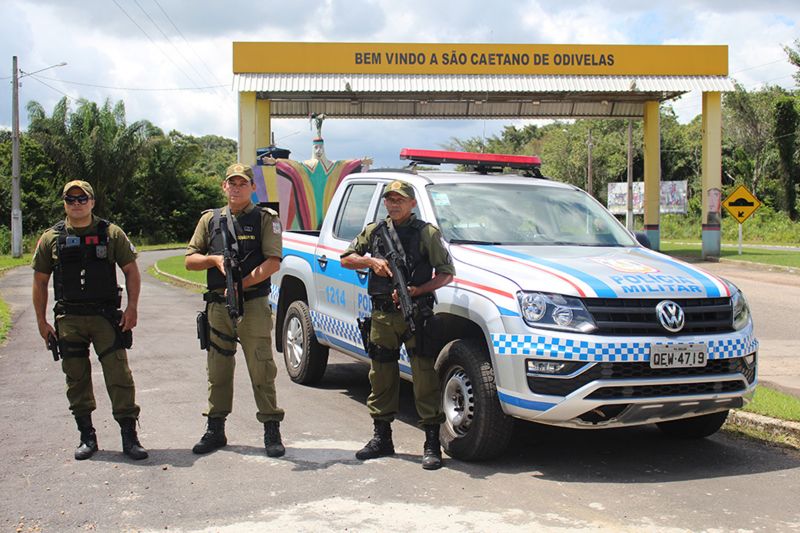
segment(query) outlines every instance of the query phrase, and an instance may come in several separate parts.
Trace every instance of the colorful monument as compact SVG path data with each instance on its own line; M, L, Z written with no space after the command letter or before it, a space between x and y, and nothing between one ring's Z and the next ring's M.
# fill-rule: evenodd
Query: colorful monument
M321 134L322 124L326 117L322 114L312 114L310 118L316 127L316 135L312 143L312 155L310 159L300 162L285 158L263 157L254 168L257 202L279 202L281 221L286 229L295 229L316 230L320 227L326 210L338 185L345 176L351 173L367 170L372 163L370 158L330 161L325 154L324 141Z

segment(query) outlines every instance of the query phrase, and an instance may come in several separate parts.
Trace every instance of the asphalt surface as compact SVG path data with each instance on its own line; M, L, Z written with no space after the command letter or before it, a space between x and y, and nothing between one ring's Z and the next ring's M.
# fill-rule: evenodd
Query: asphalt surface
M121 455L118 427L112 419L98 364L93 372L98 409L93 416L101 449L91 460L76 462L71 455L79 439L64 396L63 375L38 336L30 300L31 269L19 268L0 278L0 294L12 307L15 323L6 345L0 348L0 449L4 467L0 474L0 528L4 531L454 531L800 531L800 454L721 433L702 441L667 440L653 427L590 432L517 424L513 445L500 460L469 464L447 458L444 470L424 472L419 465L423 434L417 429L410 385L402 386L401 415L393 426L397 456L361 463L352 456L370 436L372 426L364 405L368 390L366 367L333 352L325 378L319 387L302 387L289 381L279 359L278 400L288 413L282 428L288 454L277 460L264 456L261 431L244 364L237 366L234 412L228 420L228 447L207 456L192 455L191 447L202 433L206 391L204 354L198 348L194 328L195 312L201 308L200 296L144 275L139 324L129 356L142 409L140 437L151 456L137 463ZM176 252L142 253L141 268Z

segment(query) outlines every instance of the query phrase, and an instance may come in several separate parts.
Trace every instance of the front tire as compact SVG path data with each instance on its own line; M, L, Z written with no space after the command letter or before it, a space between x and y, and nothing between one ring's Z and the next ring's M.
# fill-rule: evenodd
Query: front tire
M283 334L283 348L284 360L287 372L293 381L300 384L314 384L320 381L326 369L329 352L327 347L320 344L317 340L312 324L308 305L302 301L295 301L288 307L284 321Z
M729 411L725 411L683 419L658 423L656 424L662 432L670 437L692 439L705 438L717 432L726 421Z
M475 461L493 458L503 453L511 440L514 420L503 412L498 399L494 372L485 347L478 341L470 339L460 339L448 343L443 349L437 363L437 368L440 378L442 399L445 421L441 428L441 441L445 452L452 457L466 461Z

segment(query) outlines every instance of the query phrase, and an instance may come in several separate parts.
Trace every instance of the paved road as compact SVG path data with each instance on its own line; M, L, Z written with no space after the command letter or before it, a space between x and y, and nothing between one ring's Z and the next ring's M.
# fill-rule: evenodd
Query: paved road
M788 272L759 265L752 265L744 262L722 261L717 263L705 262L699 265L708 271L728 279L737 285L745 294L750 305L755 324L755 331L760 343L759 380L763 383L768 383L796 396L800 396L800 340L798 318L800 314L800 274Z
M13 270L0 279L0 293L12 306L17 322L0 354L0 446L4 467L0 475L0 528L4 531L408 531L672 531L797 531L800 527L800 454L720 434L700 442L664 440L655 428L585 432L518 425L514 445L502 459L473 465L449 459L442 471L426 472L418 466L423 434L413 425L415 417L409 385L402 387L402 417L394 426L398 456L360 464L352 455L370 435L371 424L364 403L368 390L365 368L334 353L322 386L313 389L293 384L279 371L279 401L288 413L283 428L288 454L275 460L263 455L260 429L244 366L239 364L234 412L229 419L229 447L208 456L194 456L189 450L202 432L205 391L204 359L195 343L194 316L200 297L145 276L135 346L130 355L142 411L140 437L151 453L147 461L135 463L122 456L118 434L98 371L94 374L99 407L94 416L101 449L91 461L77 462L71 458L78 436L67 410L61 373L37 336L30 302L30 269ZM143 253L142 266L173 252Z

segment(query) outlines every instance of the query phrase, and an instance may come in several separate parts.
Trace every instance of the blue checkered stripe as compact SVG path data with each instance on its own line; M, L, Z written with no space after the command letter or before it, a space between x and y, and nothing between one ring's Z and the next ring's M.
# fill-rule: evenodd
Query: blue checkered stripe
M328 315L312 310L311 313L312 324L315 330L329 336L334 337L358 348L363 348L362 339L354 318L352 323L348 322L344 322ZM404 345L400 348L401 361L408 363L409 357Z
M312 310L311 313L312 325L316 331L320 331L326 335L337 338L358 347L362 347L362 340L355 319L350 323L342 321L328 315Z
M268 298L269 303L273 310L277 309L279 298L280 286L273 284L271 284L271 289Z
M650 348L652 343L644 341L640 342L614 342L604 343L537 335L491 334L496 355L512 355L535 356L569 360L601 362L649 361ZM757 350L759 342L751 335L722 339L713 339L706 342L710 359L721 359L745 356ZM674 344L672 341L665 344Z

